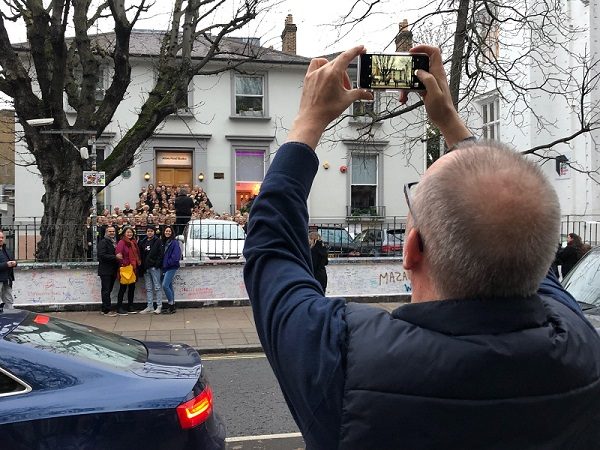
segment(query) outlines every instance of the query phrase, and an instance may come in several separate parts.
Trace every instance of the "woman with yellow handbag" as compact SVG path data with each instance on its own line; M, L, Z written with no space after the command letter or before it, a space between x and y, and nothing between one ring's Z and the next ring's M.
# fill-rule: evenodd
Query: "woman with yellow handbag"
M119 283L120 285L117 300L117 314L122 315L135 314L136 312L133 307L133 303L135 290L135 284L137 277L137 269L141 262L139 249L135 239L135 235L131 227L125 227L123 231L122 237L119 241L116 248L117 255L121 254L119 273ZM127 290L128 304L127 311L123 307L123 297Z

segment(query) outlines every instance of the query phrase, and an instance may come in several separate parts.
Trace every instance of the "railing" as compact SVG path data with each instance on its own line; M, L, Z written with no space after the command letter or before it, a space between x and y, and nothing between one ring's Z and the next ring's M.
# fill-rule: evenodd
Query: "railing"
M364 220L356 221L349 218L316 219L309 224L309 231L317 231L328 248L330 257L344 257L401 256L406 224L406 217L381 217L375 221ZM214 223L210 220L193 221L185 228L176 229L176 234L182 234L182 250L184 259L209 261L224 260L234 261L242 259L242 252L245 235L241 226L233 224ZM31 223L22 223L3 227L7 247L13 251L17 260L35 262L68 262L66 261L50 261L38 258L36 254L37 246L41 238L41 218L31 218ZM600 245L600 221L587 216L583 221L580 217L564 216L561 225L561 242L565 242L567 233L575 233L582 237L583 242L595 246ZM91 247L86 246L91 239L91 228L86 228L82 234L81 246L83 253L80 258L73 258L68 261L92 261ZM68 228L48 227L47 232L50 237L71 233L77 227L85 227L80 224L59 226ZM136 235L141 239L145 234L145 226L139 226ZM103 234L103 227L98 227L98 238Z

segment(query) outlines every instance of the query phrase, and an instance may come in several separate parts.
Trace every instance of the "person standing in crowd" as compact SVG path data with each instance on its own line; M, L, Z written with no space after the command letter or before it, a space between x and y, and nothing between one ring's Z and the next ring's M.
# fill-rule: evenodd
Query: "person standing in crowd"
M176 271L179 270L182 253L180 245L175 236L174 230L172 226L168 225L163 229L164 251L164 255L162 267L163 276L162 286L168 302L168 307L162 312L166 314L175 314L175 301L173 285L173 281Z
M573 297L565 291L550 270L560 229L560 206L557 194L539 166L511 148L496 141L476 142L453 105L439 48L421 45L410 51L429 54L429 71L418 69L415 74L427 88L422 97L429 120L440 130L450 150L429 167L418 183L408 183L404 189L408 215L403 251L403 266L412 284L411 302L391 312L368 305L326 297L311 272L307 201L319 164L315 151L323 131L356 101L374 99L368 90L353 88L346 70L366 50L362 45L342 53L331 62L324 58L311 59L303 84L299 110L285 142L276 153L252 208L244 250L244 279L262 346L308 449L555 449L590 450L600 443L600 336L587 320Z
M194 202L192 198L188 196L188 192L186 188L182 187L179 192L175 199L174 203L176 216L175 231L177 235L183 234L185 226L191 218L194 206Z
M161 239L156 236L156 231L154 225L146 225L146 236L141 240L139 244L141 260L140 275L143 275L146 289L147 305L139 314L155 313L160 315L162 308L162 300L161 295L162 291L161 278L161 271L163 260L163 244ZM157 306L155 310L153 305L154 301Z
M12 293L12 287L15 279L14 274L14 268L18 265L11 251L7 247L5 243L5 235L3 231L0 231L0 301L6 309L14 309L14 301Z
M567 236L567 245L558 251L556 264L561 266L561 272L563 279L581 258L585 252L584 246L581 237L574 233L569 233Z
M124 228L122 237L118 242L116 248L116 252L120 267L124 267L131 264L136 275L141 262L139 249L134 235L133 228L128 226ZM133 306L135 290L135 283L123 284L120 281L117 302L117 315L123 315L134 314L137 312ZM127 291L128 305L126 310L123 306L123 301L126 290Z
M327 282L327 276L326 267L328 264L328 255L326 247L323 244L321 237L318 233L313 231L309 233L309 241L311 252L311 257L314 276L320 284L324 293L326 292Z
M97 252L98 262L98 273L101 283L101 295L102 305L101 314L108 316L117 316L116 312L111 310L111 293L118 275L119 261L120 255L116 256L116 231L114 226L108 226L105 231L105 237L98 242Z

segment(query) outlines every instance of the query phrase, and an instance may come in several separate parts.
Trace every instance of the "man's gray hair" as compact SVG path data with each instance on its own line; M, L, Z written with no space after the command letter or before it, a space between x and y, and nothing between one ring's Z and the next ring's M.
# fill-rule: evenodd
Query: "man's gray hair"
M559 240L560 220L560 206L555 190L537 165L512 149L496 142L480 142L457 151L419 183L414 196L415 226L421 234L432 275L432 282L440 295L446 298L478 298L525 296L534 294L553 261Z

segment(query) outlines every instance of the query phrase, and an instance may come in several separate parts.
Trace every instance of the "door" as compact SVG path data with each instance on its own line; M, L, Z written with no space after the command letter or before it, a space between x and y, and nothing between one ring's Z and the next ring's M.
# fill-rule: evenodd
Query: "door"
M192 173L192 168L166 168L162 167L157 169L157 184L162 185L177 186L184 185L193 186Z

